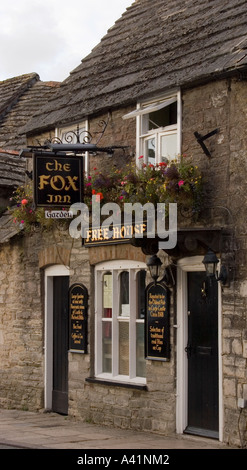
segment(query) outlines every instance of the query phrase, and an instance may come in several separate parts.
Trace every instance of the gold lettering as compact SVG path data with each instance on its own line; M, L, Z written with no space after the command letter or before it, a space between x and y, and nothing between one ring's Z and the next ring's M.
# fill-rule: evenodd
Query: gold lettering
M50 183L51 186L54 190L59 191L64 189L66 183L63 177L59 175L56 175L51 178ZM58 182L58 187L57 185ZM59 183L60 181L60 185Z
M49 171L64 171L68 172L72 169L71 168L69 163L63 163L65 164L60 163L56 160L54 160L54 161L46 163L46 169Z
M97 229L93 230L92 231L92 240L97 240Z
M120 238L119 229L118 227L113 226L113 239L115 239Z
M78 180L78 178L79 177L75 176L72 178L71 176L67 176L67 179L69 183L70 184L66 186L65 189L67 192L71 187L74 191L78 191L79 190L76 186L74 182Z
M70 203L71 201L71 197L68 195L64 196L60 195L56 195L48 194L47 197L47 203Z
M46 168L48 171L52 171L52 168L50 168L50 165L53 166L53 162L50 162L46 163Z
M105 240L109 239L108 233L108 229L104 228L103 229L103 239Z
M89 242L90 240L91 234L91 230L86 230L86 235L87 239L86 237L86 242Z
M49 182L47 181L50 177L50 175L40 175L39 178L39 185L38 189L43 190L45 185L49 184Z
M120 233L120 237L123 238L125 237L125 227L124 225L121 229Z
M69 195L64 195L63 202L66 203L71 203L71 196Z

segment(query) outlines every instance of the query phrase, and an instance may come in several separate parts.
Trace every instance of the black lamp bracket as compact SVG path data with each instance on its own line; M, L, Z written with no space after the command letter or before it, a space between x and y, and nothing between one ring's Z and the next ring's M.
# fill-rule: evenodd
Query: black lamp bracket
M203 150L206 155L206 156L211 157L211 153L210 152L204 143L204 140L206 140L219 132L219 129L216 129L212 131L204 136L203 136L197 132L194 132L194 134L196 138L198 143L199 143Z

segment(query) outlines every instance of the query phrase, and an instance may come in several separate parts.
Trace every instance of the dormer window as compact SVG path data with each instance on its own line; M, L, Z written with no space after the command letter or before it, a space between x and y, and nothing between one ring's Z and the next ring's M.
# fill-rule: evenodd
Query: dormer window
M137 160L142 154L144 158L143 163L156 165L161 162L167 162L177 157L180 152L181 141L180 137L181 103L179 92L172 95L147 102L139 103L136 110L124 116L124 119L136 117L137 123Z

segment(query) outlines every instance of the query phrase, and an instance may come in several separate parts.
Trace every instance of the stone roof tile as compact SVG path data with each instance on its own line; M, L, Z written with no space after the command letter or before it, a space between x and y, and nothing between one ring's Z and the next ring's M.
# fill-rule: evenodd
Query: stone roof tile
M191 86L192 84L229 74L246 68L247 63L247 0L196 0L176 0L172 2L163 0L136 0L108 32L101 41L62 84L60 89L32 119L24 129L28 133L36 133L47 128L65 124L116 107L134 103L138 100L170 89L177 86Z

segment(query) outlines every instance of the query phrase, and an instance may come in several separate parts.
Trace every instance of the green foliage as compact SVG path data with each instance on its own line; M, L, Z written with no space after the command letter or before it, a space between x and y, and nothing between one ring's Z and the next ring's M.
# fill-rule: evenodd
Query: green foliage
M199 212L202 201L202 177L197 166L193 166L186 156L180 156L179 158L168 163L160 163L155 166L141 163L143 157L139 157L140 163L138 167L134 164L127 165L121 169L113 168L107 174L94 168L91 175L85 178L85 203L90 204L92 195L97 195L102 203L115 202L121 205L128 202L132 203L139 202L143 204L150 202L156 205L158 203L176 203L188 207L194 212Z

